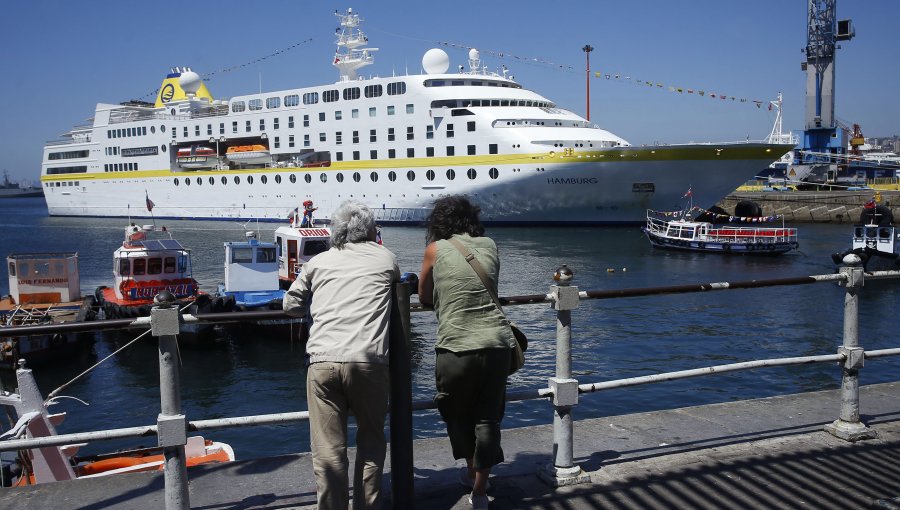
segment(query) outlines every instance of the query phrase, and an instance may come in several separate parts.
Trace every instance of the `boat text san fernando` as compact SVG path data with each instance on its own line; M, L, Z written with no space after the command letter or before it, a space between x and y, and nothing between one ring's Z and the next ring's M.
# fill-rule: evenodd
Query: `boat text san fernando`
M214 99L198 74L187 68L177 68L163 80L155 103L97 104L91 124L74 128L44 147L41 179L50 215L141 217L145 197L153 198L156 218L254 218L280 221L304 199L314 198L322 221L344 200L355 197L375 210L380 224L422 222L435 199L446 194L467 194L482 208L484 220L491 223L565 224L642 223L647 209L665 210L678 201L689 184L697 202L709 207L792 147L756 142L636 146L517 83L506 68L490 72L475 49L468 50L467 66L457 65L450 73L450 56L440 48L427 51L421 60L424 74L384 77L361 77L357 72L375 59L355 11L338 14L337 50L331 61L340 74L337 83Z

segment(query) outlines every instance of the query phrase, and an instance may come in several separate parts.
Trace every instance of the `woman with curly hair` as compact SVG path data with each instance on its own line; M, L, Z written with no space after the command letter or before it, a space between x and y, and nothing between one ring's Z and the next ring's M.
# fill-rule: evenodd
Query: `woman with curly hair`
M500 423L504 414L506 380L509 369L510 349L515 340L503 314L494 303L484 284L462 253L449 240L458 240L483 267L495 293L499 274L499 255L494 241L484 235L484 228L479 218L480 209L463 196L449 196L437 200L427 220L426 247L419 283L419 298L423 305L433 305L438 321L435 370L438 408L446 424L454 458L466 460L467 466L460 469L459 482L472 490L468 499L474 508L487 508L488 500L486 494L491 468L504 460L500 442Z

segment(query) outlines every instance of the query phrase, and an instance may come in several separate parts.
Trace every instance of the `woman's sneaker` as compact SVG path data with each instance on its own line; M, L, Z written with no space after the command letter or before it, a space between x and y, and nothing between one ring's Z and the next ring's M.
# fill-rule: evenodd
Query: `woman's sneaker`
M478 510L482 509L487 510L489 507L489 498L485 495L478 495L470 494L468 498L469 503L471 504L473 509Z
M473 489L475 481L468 476L468 467L461 467L459 470L458 479L459 483L470 490ZM490 489L491 485L489 480L486 487L486 490Z

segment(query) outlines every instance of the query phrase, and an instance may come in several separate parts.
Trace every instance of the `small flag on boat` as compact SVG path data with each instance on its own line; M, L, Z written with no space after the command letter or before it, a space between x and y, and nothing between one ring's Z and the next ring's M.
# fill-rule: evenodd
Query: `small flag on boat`
M147 207L148 212L152 212L154 206L154 202L150 199L148 194L145 189L146 208Z
M683 198L687 198L692 196L692 189L690 186L689 188L685 194L684 193Z

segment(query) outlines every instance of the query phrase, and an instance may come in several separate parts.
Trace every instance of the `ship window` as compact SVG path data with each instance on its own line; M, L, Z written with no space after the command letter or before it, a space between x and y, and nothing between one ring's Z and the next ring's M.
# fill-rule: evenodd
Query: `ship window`
M389 171L388 173L388 177L389 181L393 182L396 181L396 173L393 171Z
M320 179L323 183L327 182L327 174L323 173L320 174Z
M336 157L336 161L343 161L343 153L341 152L337 152L335 153Z
M214 185L215 181L214 177L209 177L208 181L210 185Z
M412 126L408 126L407 129L407 135L406 133L407 140L413 140L414 138L414 129Z
M335 144L337 145L341 145L342 143L342 132L338 131L339 132L335 132Z
M406 112L407 114L411 114L414 113L414 105L412 104L406 104Z
M195 125L195 136L199 137L201 132L200 125Z
M261 132L264 131L265 131L265 119L260 119L259 122L259 128Z
M342 183L344 179L342 173L338 172L335 177L338 182L341 183Z
M319 138L320 142L325 142L326 140L326 133L324 132L320 132L319 134Z
M327 90L322 93L323 102L336 102L339 98L339 90Z
M304 134L304 147L310 147L310 138L309 134Z
M407 148L407 157L410 158L414 158L415 156L415 152L414 148Z
M376 136L377 131L375 129L371 129L370 132L370 141L371 143L375 143L377 140L377 134Z
M303 250L303 256L313 256L328 250L328 242L324 240L309 240L304 243Z
M476 146L474 145L468 145L467 147L468 155L476 155Z
M408 180L410 181L414 181L415 179L415 173L413 170L409 170L406 175Z
M489 171L489 177L492 179L497 179L499 175L498 170L499 169L495 168L491 167Z
M238 123L237 121L233 121L232 124L232 132L234 133L238 133Z
M207 127L207 135L212 135L213 133L212 124L208 124Z
M252 263L252 248L232 248L232 256L231 263Z
M184 182L186 186L190 186L191 182L189 178L186 178L184 181Z
M292 183L296 183L296 175L294 174L290 174L289 177L289 181Z
M359 131L353 131L352 134L352 143L357 144L359 143Z
M454 126L451 122L447 124L446 137L449 138L454 138L455 133L454 130Z
M335 120L341 120L342 118L342 111L337 110L334 113Z
M184 126L183 129L183 137L185 137L185 138L189 136L189 130L188 126Z
M426 147L426 157L434 157L434 147Z
M162 258L149 258L147 265L147 273L150 275L156 275L161 274L162 270Z
M15 263L13 262L9 262L8 267L8 273L10 277L16 277L16 272Z
M289 135L289 139L288 144L289 147L293 147L295 146L295 142L294 135Z
M395 132L393 127L389 128L388 129L388 141L395 141Z
M288 128L294 129L294 116L289 116L288 119ZM308 118L308 116L305 116L305 118Z
M455 147L453 146L446 146L446 155L449 156L454 156L455 154Z
M267 176L264 175L260 177L260 180L262 184L266 184L267 182Z
M250 184L252 185L254 181L252 174L251 176L248 176L247 179L248 184Z
M382 85L369 85L371 86L366 86L364 91L365 93L365 97L369 98L376 97L380 97L382 94Z
M239 176L235 176L233 180L235 184L240 184L240 178Z
M135 276L140 275L144 275L146 271L146 259L140 258L134 260L133 265L133 273Z
M276 149L280 148L280 137L276 136L275 138L274 136L274 148Z
M359 118L359 110L357 109L352 109L351 112L351 117L354 118Z
M252 121L248 120L246 121L245 122L245 131L247 132L251 132L251 122Z
M222 176L220 180L223 185L227 184L227 178L224 176Z
M280 128L279 117L278 119L277 117L273 119L273 129L277 130Z
M452 169L448 169L446 173L447 179L450 180L454 180L455 178L455 171Z
M497 154L498 152L498 145L496 144L489 144L489 154Z
M358 173L360 172L354 172L352 177L353 177L354 182L360 182L361 178L361 175Z
M391 105L389 106L387 106L387 115L392 116L390 115L395 115L395 106Z
M178 186L179 184L179 179L177 178L175 178L174 181L175 186Z
M274 247L268 247L262 248L262 247L257 249L257 262L263 263L268 263L275 262L276 258L276 251Z
M163 268L164 273L175 273L175 257L164 257Z
M395 149L389 149L388 152L388 157L389 159L393 159L396 157L396 153Z
M277 184L280 184L282 180L282 179L280 175L281 174L277 174L274 179Z
M232 112L236 113L245 111L245 103L242 101L234 101L236 102L232 102Z
M219 134L222 135L225 133L225 125L224 123L220 123L219 126Z
M432 125L427 125L426 128L426 139L433 139L434 137L434 130Z
M388 95L401 95L406 93L406 86L405 82L394 82L388 84L387 89Z
M179 255L178 260L178 265L177 272L182 274L186 272L187 270L187 257L184 255Z
M311 104L317 104L319 101L319 97L318 92L312 92L303 94L303 103L308 105ZM287 103L287 99L286 97L285 106L289 106ZM292 96L295 97L297 96ZM295 105L290 105L293 106Z
M467 122L467 130L470 132L474 132L476 129L475 123L474 121L471 121Z
M271 109L279 108L281 104L281 98L276 96L277 97L270 97L266 98L266 108Z
M473 168L471 168L467 170L467 177L470 179L475 179L477 175L477 173L475 169Z
M249 106L249 110L254 111L263 109L262 108L262 100L258 98L257 99L253 99L249 100L248 104Z
M358 151L354 151L352 152L353 160L359 160L360 158L360 152Z
M374 171L370 173L370 180L373 182L377 182L378 180L378 174Z
M310 184L312 179L310 174L306 174L304 177L305 182Z
M376 107L370 107L369 110L369 117L376 117L376 111L377 113Z
M435 177L435 173L434 171L429 169L426 173L426 179L429 181L433 181Z
M119 270L119 276L130 276L130 261L127 259L120 259Z
M352 87L343 89L343 100L352 100L359 99L360 95L360 91L359 87Z
M202 185L202 179L201 177L197 177L196 179L197 185Z
M370 150L370 158L371 160L375 160L378 159L377 156L377 150Z

